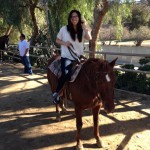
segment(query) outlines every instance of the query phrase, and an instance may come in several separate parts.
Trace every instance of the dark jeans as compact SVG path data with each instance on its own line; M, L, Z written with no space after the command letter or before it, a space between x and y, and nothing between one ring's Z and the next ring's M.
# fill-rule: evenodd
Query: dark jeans
M56 90L57 93L61 90L65 82L69 80L70 79L72 64L73 60L70 60L66 58L61 58L61 66L62 76L59 78L58 83Z
M32 70L30 62L29 56L21 56L22 63L24 66L24 73L32 74Z

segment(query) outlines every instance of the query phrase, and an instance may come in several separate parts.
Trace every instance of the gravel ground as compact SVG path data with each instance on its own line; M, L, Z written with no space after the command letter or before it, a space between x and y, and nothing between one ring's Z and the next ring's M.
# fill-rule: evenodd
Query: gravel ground
M69 105L67 113L62 115L62 122L56 122L55 117L55 108L51 101L51 93L46 77L46 73L39 69L33 68L34 74L30 76L22 74L22 64L2 64L1 62L0 67L0 150L75 150L75 144L76 146L75 137L76 130L75 123L74 111L73 106ZM106 115L103 110L101 112L99 116L100 118L100 133L103 141L107 147L102 149L115 150L150 150L150 99L139 95L134 94L134 95L116 91L116 108L114 114ZM90 110L85 110L83 116L83 122L82 137L85 150L96 150L101 149L96 146L92 128L93 122Z

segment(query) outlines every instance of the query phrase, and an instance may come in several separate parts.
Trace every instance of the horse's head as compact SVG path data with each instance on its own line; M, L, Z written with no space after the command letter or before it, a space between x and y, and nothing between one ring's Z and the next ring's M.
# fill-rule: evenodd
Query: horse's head
M6 46L6 49L8 47L8 43L9 39L8 35L3 35L5 36L0 37L0 49L4 50Z
M96 84L97 92L98 92L100 97L101 97L103 103L104 109L107 113L113 112L114 108L115 108L114 101L114 87L116 80L115 75L113 71L113 68L117 59L116 59L111 62L105 61L106 60L99 62L101 63L97 65L96 80Z
M9 37L8 35L4 35L4 39L6 47L8 47Z

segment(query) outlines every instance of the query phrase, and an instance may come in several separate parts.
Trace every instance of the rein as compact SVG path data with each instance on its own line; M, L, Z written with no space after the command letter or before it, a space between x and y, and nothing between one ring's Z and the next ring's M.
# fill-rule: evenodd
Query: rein
M109 75L110 72L108 71L107 73L106 71L102 72L99 71L95 73L94 82L95 87L93 87L91 81L90 82L90 77L89 77L87 72L85 68L84 72L85 70L85 77L86 77L88 82L90 83L92 88L95 88L96 94L96 95L98 99L103 101L102 96L101 98L101 93L98 89L98 87L102 86L98 84L98 78L100 81L101 79L102 81L101 76L105 77L106 81L109 82L111 81L111 79Z
M68 46L69 51L72 57L80 63L80 60L76 52L74 51L75 50L72 44L71 44L71 47L70 46ZM71 49L71 48L73 48ZM73 49L73 50L72 50Z

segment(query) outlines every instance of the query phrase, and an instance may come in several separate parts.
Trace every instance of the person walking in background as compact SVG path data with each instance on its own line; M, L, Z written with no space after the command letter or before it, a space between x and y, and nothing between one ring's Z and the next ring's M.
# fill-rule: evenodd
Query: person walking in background
M23 34L20 35L20 40L18 44L18 47L20 55L22 62L22 63L24 66L24 73L26 74L30 74L31 76L33 72L32 71L32 70L29 57L29 44L25 39L25 35Z
M62 27L59 32L57 36L56 43L60 45L61 45L61 66L62 76L59 78L58 83L56 90L53 94L53 102L54 104L58 104L60 102L59 93L61 90L65 82L70 78L70 74L73 61L80 58L83 54L84 44L84 40L90 40L91 38L89 31L85 25L85 24L81 19L81 13L77 10L73 10L69 13L68 20L68 25ZM74 50L75 51L73 52L77 54L73 56L73 53L69 50L72 46Z

